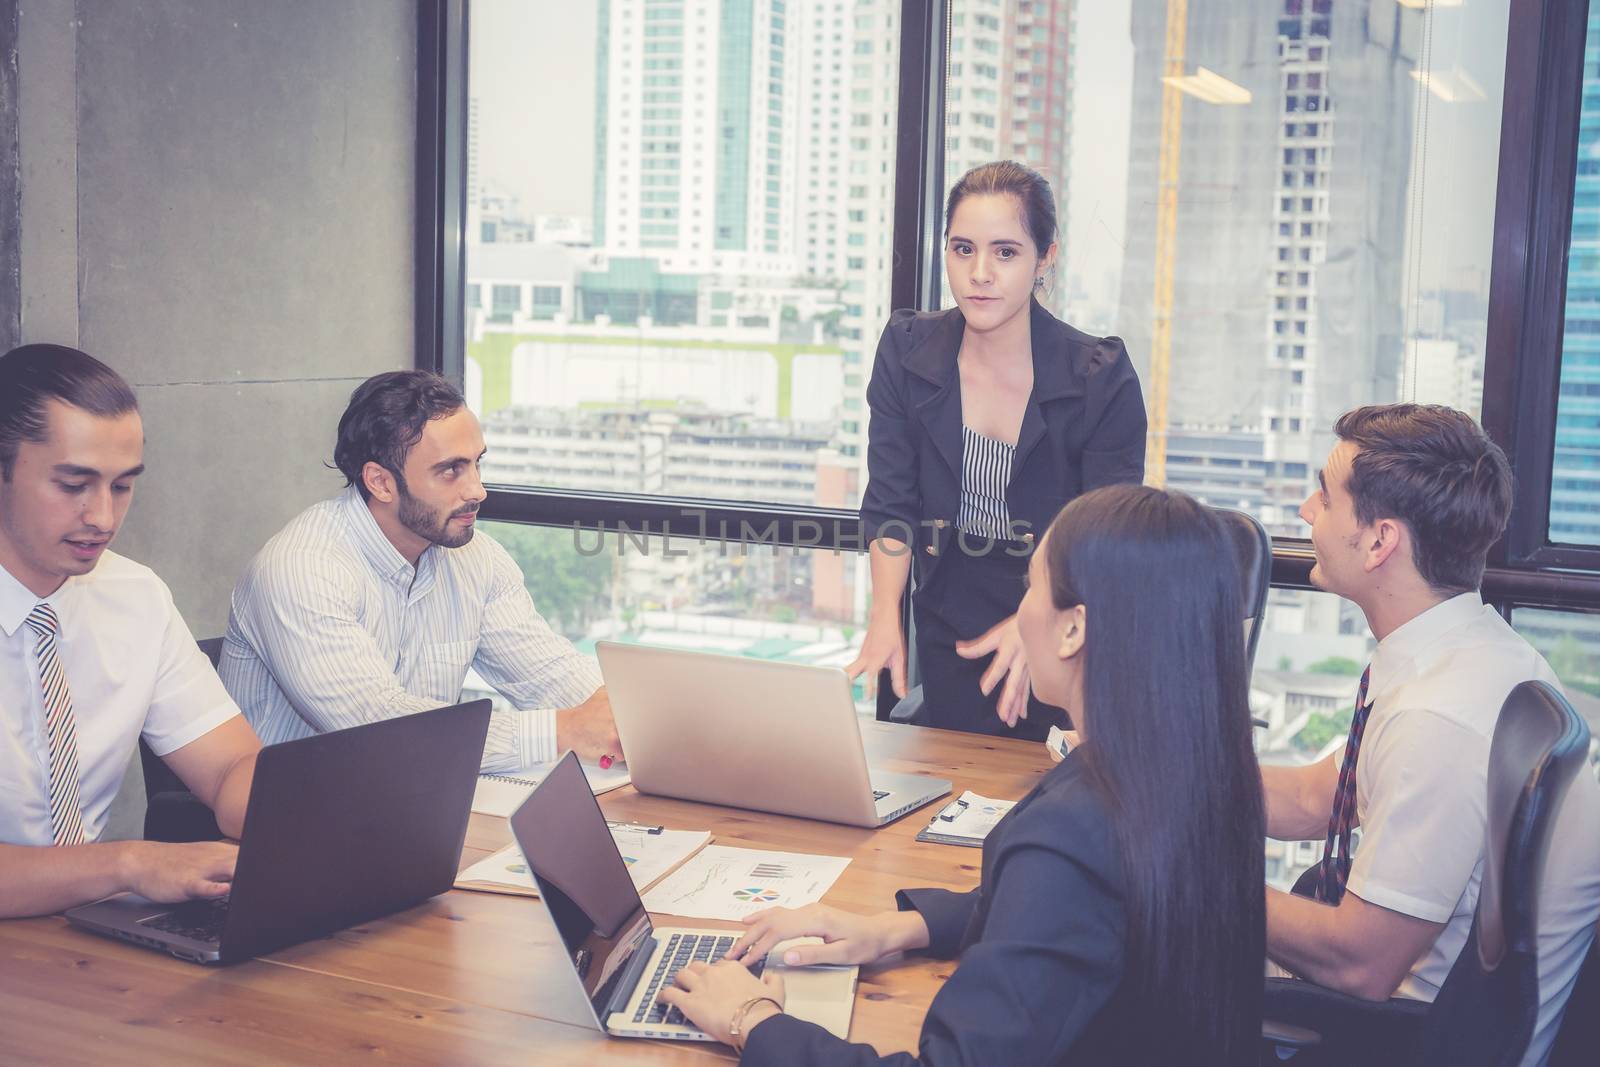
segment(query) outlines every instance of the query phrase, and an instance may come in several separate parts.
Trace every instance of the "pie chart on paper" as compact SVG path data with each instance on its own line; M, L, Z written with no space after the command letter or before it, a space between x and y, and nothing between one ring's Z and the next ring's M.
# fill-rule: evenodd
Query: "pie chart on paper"
M780 894L776 889L756 887L749 887L735 890L733 894L736 899L747 902L764 903L770 903L780 899Z

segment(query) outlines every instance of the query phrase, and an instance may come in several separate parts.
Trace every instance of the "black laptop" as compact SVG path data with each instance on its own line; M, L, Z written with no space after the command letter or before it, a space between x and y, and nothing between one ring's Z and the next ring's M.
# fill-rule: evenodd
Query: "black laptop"
M450 888L457 873L490 717L490 701L478 700L265 747L258 757L230 895L220 900L159 904L130 893L67 910L64 917L78 926L203 963L230 963L322 936L414 905Z

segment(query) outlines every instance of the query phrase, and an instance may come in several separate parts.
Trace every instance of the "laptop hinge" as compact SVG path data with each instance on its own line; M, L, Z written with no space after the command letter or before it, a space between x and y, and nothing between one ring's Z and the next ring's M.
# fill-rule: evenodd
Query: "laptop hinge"
M602 1018L602 1026L607 1025L611 1013L625 1011L644 969L653 957L658 941L652 936L647 936L636 947L623 973L615 985L613 994Z

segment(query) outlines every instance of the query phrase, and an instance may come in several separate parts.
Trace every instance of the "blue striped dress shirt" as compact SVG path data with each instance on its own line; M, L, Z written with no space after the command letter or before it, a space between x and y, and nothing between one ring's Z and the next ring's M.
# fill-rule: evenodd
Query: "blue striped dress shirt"
M462 548L428 547L414 569L386 538L355 487L300 514L262 548L236 584L219 670L224 684L266 745L455 703L471 667L514 706L494 711L482 763L484 771L511 771L556 757L555 709L580 704L602 684L597 666L540 617L508 552L481 530Z

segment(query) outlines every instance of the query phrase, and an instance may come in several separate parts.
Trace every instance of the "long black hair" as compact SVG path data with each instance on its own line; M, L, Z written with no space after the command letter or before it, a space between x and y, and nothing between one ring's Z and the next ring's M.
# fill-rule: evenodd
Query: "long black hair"
M1262 1011L1264 951L1264 814L1260 771L1252 748L1239 557L1221 516L1186 495L1135 485L1117 485L1092 491L1071 502L1053 521L1046 544L1051 598L1056 608L1086 607L1083 684L1085 742L1077 755L1112 814L1123 857L1128 927L1126 991L1151 1023L1136 1039L1140 1062L1226 1063L1255 1062Z

